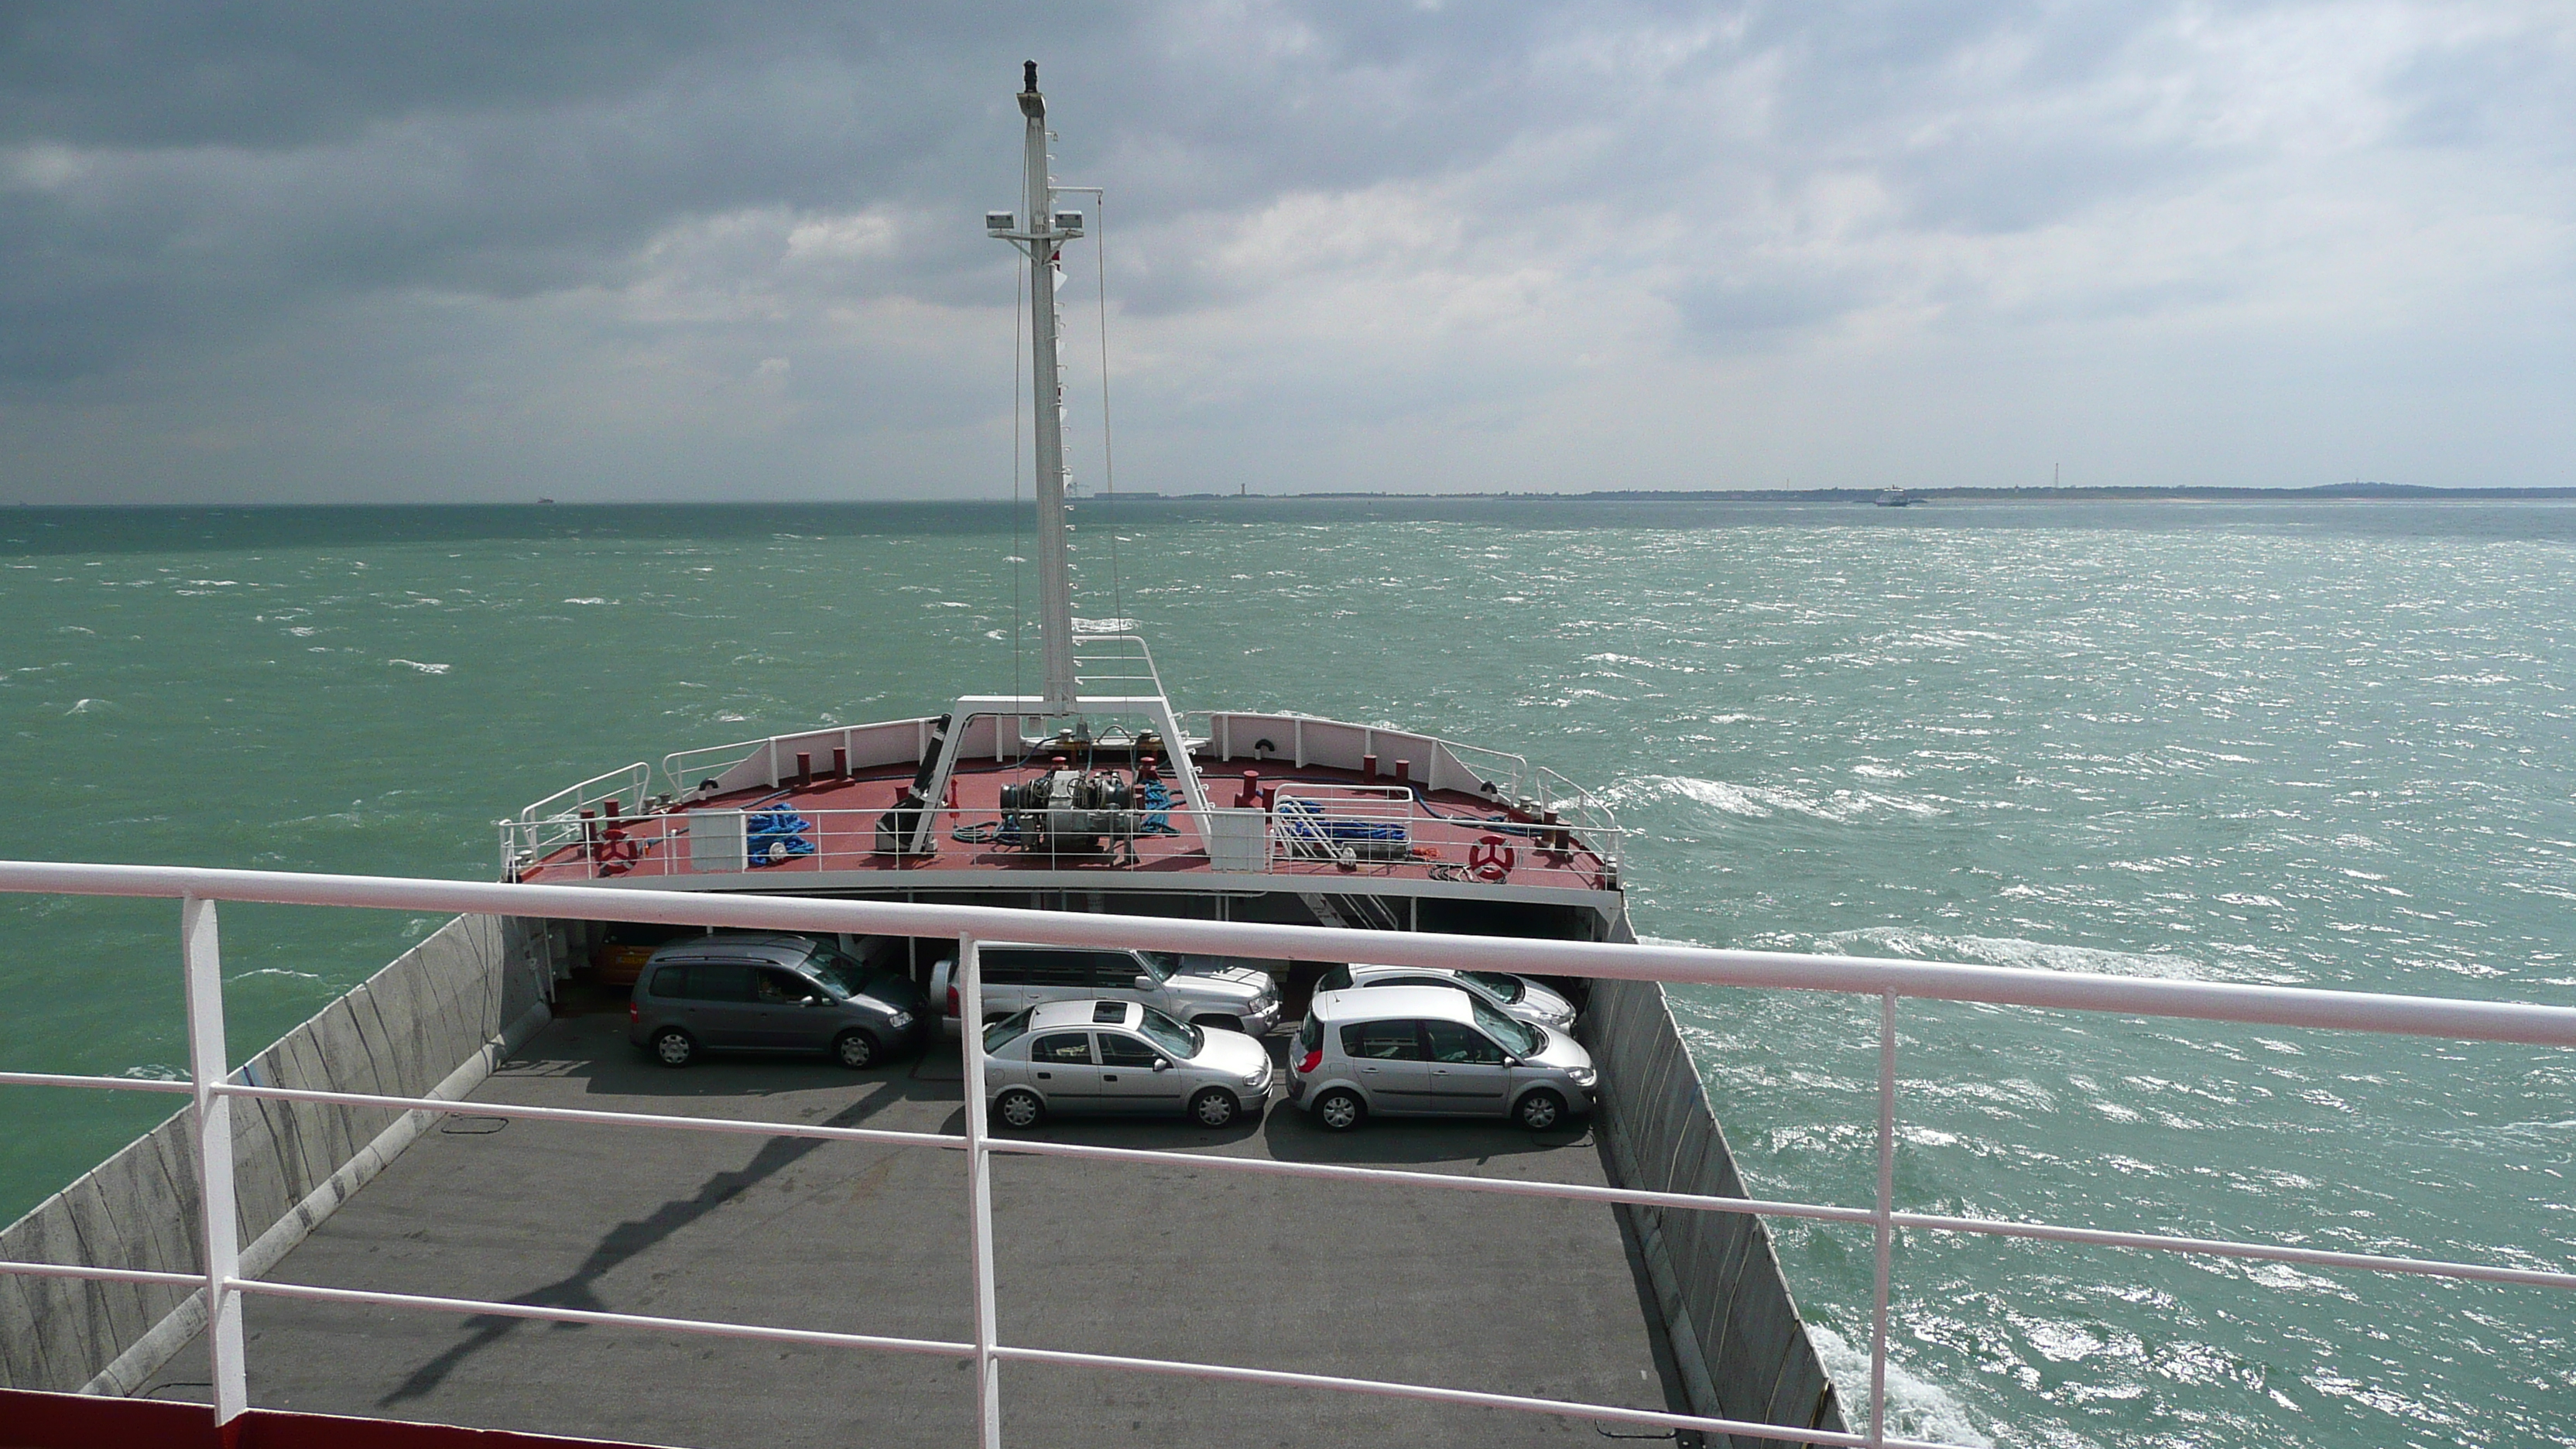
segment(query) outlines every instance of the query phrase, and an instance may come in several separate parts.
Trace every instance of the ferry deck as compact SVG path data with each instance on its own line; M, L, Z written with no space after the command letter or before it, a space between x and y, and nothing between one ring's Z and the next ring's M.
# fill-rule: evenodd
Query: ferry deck
M998 1156L993 1169L1000 1333L1021 1344L1424 1382L1688 1413L1625 1214L1606 1205L1257 1177L1247 1174ZM957 1340L971 1338L963 1154L890 1146L692 1134L460 1116L423 1137L285 1258L277 1276L299 1282L565 1307ZM269 1299L246 1304L251 1399L274 1409L707 1447L845 1443L940 1446L974 1442L972 1380L962 1360ZM1014 1364L1003 1369L1007 1438L1067 1446L1154 1444L1577 1445L1652 1431L1544 1416L1313 1391ZM560 1016L473 1094L479 1100L959 1133L962 1075L953 1045L854 1074L819 1061L718 1058L674 1073L630 1048L619 1002L573 990ZM1063 1121L1032 1134L1122 1145L1602 1185L1608 1172L1588 1122L1538 1136L1502 1123L1384 1121L1331 1137L1281 1100L1262 1118L1220 1131L1181 1122ZM146 1394L202 1400L209 1376L202 1337L160 1371Z

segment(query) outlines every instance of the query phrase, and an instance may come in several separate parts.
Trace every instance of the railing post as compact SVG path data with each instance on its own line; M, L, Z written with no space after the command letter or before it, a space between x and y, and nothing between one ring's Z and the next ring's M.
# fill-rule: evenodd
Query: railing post
M977 1443L984 1449L999 1449L1000 1436L994 1259L992 1238L988 1108L984 1073L979 942L972 936L960 936L956 972L960 995L960 1049L964 1061L967 1151L969 1160L969 1227L974 1304Z
M1882 994L1878 1089L1878 1165L1874 1235L1875 1272L1871 1366L1871 1407L1868 1441L1871 1446L1883 1445L1886 1432L1886 1388L1893 1225L1892 1221L1897 997L1892 991Z
M201 1216L214 1422L221 1427L241 1415L247 1408L240 1296L231 1285L239 1273L238 1227L229 1098L215 1091L228 1077L216 905L213 901L189 897L183 899L181 919L185 991L200 1179Z

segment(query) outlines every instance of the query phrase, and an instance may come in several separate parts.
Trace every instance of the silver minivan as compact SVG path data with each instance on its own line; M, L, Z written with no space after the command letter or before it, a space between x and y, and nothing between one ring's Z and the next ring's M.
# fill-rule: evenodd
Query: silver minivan
M1131 949L1075 948L1015 944L987 944L980 949L984 1017L988 1023L1049 1001L1117 999L1151 1006L1182 1023L1240 1031L1255 1036L1268 1032L1279 1020L1279 992L1274 978L1264 971L1214 958L1183 958L1169 953ZM932 965L929 998L943 1003L942 1029L951 1039L960 1036L958 1017L962 1009L953 955Z
M708 1049L825 1052L846 1067L864 1069L928 1035L929 1003L919 987L894 964L867 965L829 941L793 934L715 933L663 946L641 968L630 996L630 1040L667 1066L684 1067Z
M1452 987L1399 986L1320 993L1290 1049L1288 1097L1330 1131L1348 1131L1370 1114L1507 1117L1532 1131L1548 1130L1591 1110L1597 1074L1586 1050L1561 1031L1515 1020L1465 991Z
M1245 1113L1257 1117L1267 1104L1275 1068L1260 1042L1239 1032L1186 1025L1153 1008L1122 1000L1063 1000L1027 1008L985 1028L986 1086L992 1116L1004 1126L1024 1130L1051 1112L1186 1114L1204 1127L1226 1127Z

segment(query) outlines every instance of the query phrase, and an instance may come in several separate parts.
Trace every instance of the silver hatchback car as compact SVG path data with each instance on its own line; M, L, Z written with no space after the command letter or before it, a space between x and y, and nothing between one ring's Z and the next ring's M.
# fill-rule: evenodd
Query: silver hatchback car
M1257 1117L1267 1105L1275 1068L1260 1041L1243 1033L1183 1024L1160 1010L1131 1001L1102 999L1041 1002L985 1029L986 1087L993 1118L1011 1129L1029 1128L1050 1112L1184 1113L1205 1127L1226 1127L1246 1112Z
M1267 1033L1279 1020L1279 995L1275 979L1266 972L1220 958L1183 957L1161 952L1123 949L1082 949L1000 943L984 945L981 952L984 1013L988 1022L1045 1002L1120 999L1138 1002L1186 1023L1238 1029L1255 1037ZM928 989L931 1000L944 1002L943 1033L959 1037L961 1002L952 957L934 963Z
M1466 991L1450 987L1398 986L1319 993L1290 1050L1289 1098L1330 1131L1348 1131L1370 1114L1508 1117L1531 1131L1545 1131L1591 1109L1598 1076L1585 1048L1560 1031L1512 1019Z
M1314 989L1317 993L1359 988L1384 988L1398 986L1447 986L1465 990L1517 1020L1570 1033L1578 1011L1564 995L1541 982L1506 972L1353 963L1328 969Z

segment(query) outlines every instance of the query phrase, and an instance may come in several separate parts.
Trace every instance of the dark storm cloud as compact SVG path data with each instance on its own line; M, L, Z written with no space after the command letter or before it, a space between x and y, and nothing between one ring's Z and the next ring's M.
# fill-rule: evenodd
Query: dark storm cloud
M0 225L6 323L0 366L22 379L59 378L106 366L159 339L235 329L319 295L409 285L511 296L598 279L672 220L757 204L810 209L892 198L964 214L1009 189L1006 155L992 144L1018 49L1045 50L1050 88L1082 99L1088 135L1066 163L1119 169L1125 220L1229 209L1287 188L1355 188L1477 164L1525 136L1598 116L1603 106L1675 110L1671 134L1646 126L1617 163L1549 177L1556 198L1673 206L1709 167L1686 108L1672 105L1700 77L1771 56L1795 72L1780 131L1747 148L1740 169L1791 171L1868 147L1958 55L2025 17L2026 6L1863 7L1827 24L1804 10L1423 11L1382 6L1283 7L1228 30L1208 10L1082 7L933 7L366 5L225 9L70 5L20 8L0 54L0 144L37 149L21 168L68 173L14 197ZM2031 225L2127 171L2071 137L2001 139L1965 134L1915 146L1899 165L1905 192L1932 217L1981 225ZM1584 55L1584 38L1622 23L1736 30L1667 73L1624 79L1618 54ZM910 281L933 295L991 258L947 249L911 259ZM2120 37L2078 35L2048 45L2026 70L2080 72ZM1188 306L1212 278L1138 278L1133 306Z
M1006 359L1010 262L974 220L1015 193L1017 61L1037 56L1064 127L1059 174L1112 185L1112 291L1147 359L1136 405L1215 434L1345 408L1358 427L1436 432L1464 409L1510 399L1516 427L1589 410L1608 368L1647 377L1712 361L2114 320L2158 327L2334 315L2312 292L2356 284L2372 302L2418 294L2447 208L2498 273L2531 281L2567 211L2569 25L2547 6L2061 4L1381 5L16 5L0 13L0 422L44 460L0 475L22 493L107 462L250 487L241 457L296 457L314 410L415 420L378 449L489 446L414 467L470 475L500 457L599 458L600 477L640 478L682 427L736 426L718 451L779 461L960 445L903 429L995 425L964 382ZM356 452L330 469L391 467Z

